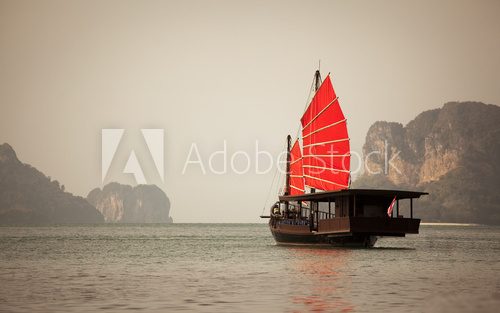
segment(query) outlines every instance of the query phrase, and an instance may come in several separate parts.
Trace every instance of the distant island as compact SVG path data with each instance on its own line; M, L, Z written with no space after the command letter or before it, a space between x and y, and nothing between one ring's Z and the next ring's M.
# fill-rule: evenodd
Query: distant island
M164 192L155 185L139 185L134 187L113 182L108 184L101 189L97 188L88 193L87 200L104 216L105 222L134 223L172 223L172 219L169 215L170 207L170 201Z
M415 214L427 222L450 222L500 225L500 195L499 191L500 163L500 107L476 102L451 102L445 104L442 108L423 112L405 126L399 123L379 121L373 124L368 131L363 149L364 158L374 151L380 151L370 155L367 160L368 170L353 183L353 187L411 189L427 191L431 194L420 199Z
M5 143L0 146L0 224L25 224L100 223L104 223L104 217L90 204L83 198L65 191L65 187L56 180L51 179L30 165L19 161L13 148L9 144Z
M82 224L112 222L133 223L171 223L172 219L169 215L170 201L164 192L155 185L140 185L135 187L113 183L106 185L102 190L98 188L91 191L86 199L65 191L65 186L58 181L49 177L30 165L22 163L18 158L13 148L9 144L5 143L0 146L0 225L73 224Z

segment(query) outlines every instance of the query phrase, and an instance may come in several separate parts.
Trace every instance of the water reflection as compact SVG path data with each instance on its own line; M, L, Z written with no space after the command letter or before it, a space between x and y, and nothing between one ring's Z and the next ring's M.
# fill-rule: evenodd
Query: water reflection
M300 279L296 291L290 298L294 308L290 311L295 312L311 311L318 312L350 312L354 310L354 306L349 300L351 285L350 277L344 275L343 271L348 264L348 261L352 252L348 249L341 249L327 248L323 249L313 248L290 248L290 256L291 270L296 271Z

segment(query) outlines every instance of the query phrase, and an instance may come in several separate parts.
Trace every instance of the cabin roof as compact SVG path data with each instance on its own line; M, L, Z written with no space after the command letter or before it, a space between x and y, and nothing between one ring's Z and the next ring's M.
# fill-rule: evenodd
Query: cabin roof
M351 195L362 196L370 196L387 198L391 198L396 197L397 200L401 199L418 198L423 195L428 195L427 192L410 191L402 190L393 190L371 189L343 189L345 190L320 192L291 196L280 196L279 199L281 201L330 201L334 202L336 197L341 196Z

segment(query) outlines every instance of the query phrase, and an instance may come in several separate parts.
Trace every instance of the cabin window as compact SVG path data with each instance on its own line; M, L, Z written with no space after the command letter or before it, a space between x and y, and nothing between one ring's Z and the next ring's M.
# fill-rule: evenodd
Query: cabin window
M327 218L335 218L335 202L329 201L328 203L329 207L328 211L329 213L329 217Z
M383 197L367 196L357 196L356 199L356 216L371 217L385 217L387 214L387 209L392 199L387 198Z

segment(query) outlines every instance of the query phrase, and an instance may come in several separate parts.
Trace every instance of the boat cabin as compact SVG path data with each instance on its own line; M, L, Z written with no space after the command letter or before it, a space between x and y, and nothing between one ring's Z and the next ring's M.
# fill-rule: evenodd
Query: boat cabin
M359 189L348 189L337 191L311 193L291 196L280 196L279 201L273 210L276 223L280 223L306 227L317 234L346 236L344 235L361 234L379 236L403 236L407 233L418 233L420 220L413 217L413 200L428 193L422 192L394 190ZM400 207L404 199L405 217ZM392 203L392 210L388 210Z

